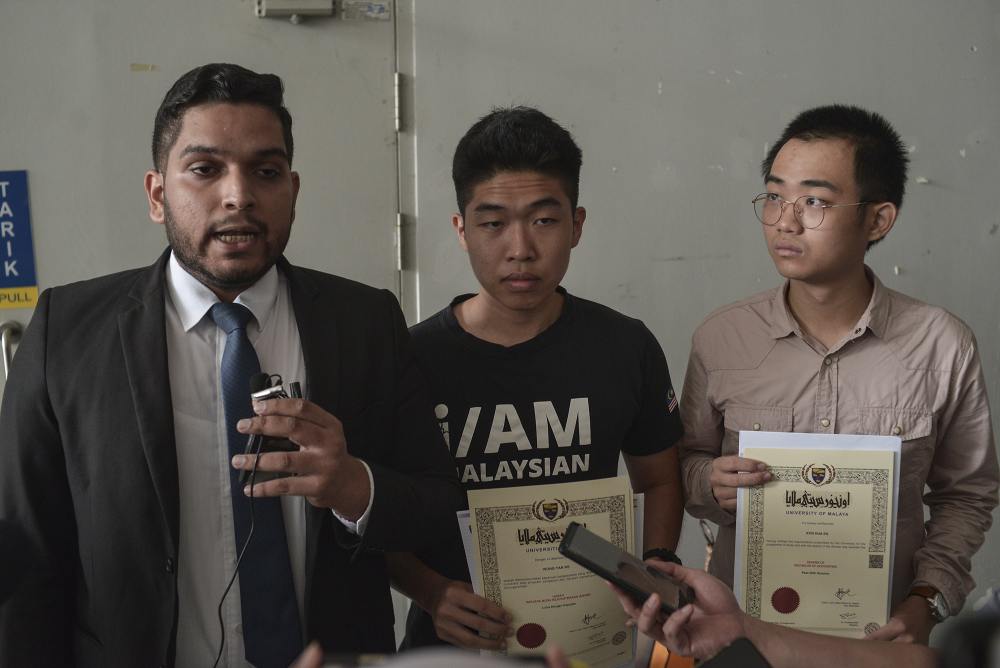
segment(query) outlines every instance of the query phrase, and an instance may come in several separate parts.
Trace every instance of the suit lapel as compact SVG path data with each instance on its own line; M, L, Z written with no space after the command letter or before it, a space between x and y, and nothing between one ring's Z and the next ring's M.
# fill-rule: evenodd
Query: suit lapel
M277 264L289 281L293 306L303 352L307 375L308 399L336 415L340 396L339 351L335 315L332 309L324 308L323 296L314 278L304 271L290 265L283 257ZM305 608L308 616L311 605L312 585L315 573L320 533L325 523L334 521L329 511L316 508L306 502L306 573Z
M168 525L175 550L179 540L179 484L167 355L165 327L165 270L169 249L157 262L143 273L130 290L131 306L120 313L118 318L120 338L141 442L155 490Z
M308 399L331 412L336 414L339 398L339 364L337 330L334 311L325 307L323 296L314 278L304 271L291 265L282 258L277 265L289 280L293 307L298 329L307 373Z

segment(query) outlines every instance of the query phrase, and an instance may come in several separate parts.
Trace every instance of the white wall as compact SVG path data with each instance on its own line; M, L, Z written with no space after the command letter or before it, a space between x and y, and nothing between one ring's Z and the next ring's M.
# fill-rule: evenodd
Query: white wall
M392 22L347 22L326 18L293 25L287 20L255 18L250 0L53 0L2 0L0 18L0 170L28 170L37 275L40 289L153 262L167 244L162 227L149 222L142 175L151 165L149 144L155 112L170 85L185 71L208 62L236 62L257 71L278 73L283 78L297 142L293 167L300 172L302 184L288 256L295 262L395 290L397 281L394 251L396 196L396 157L393 99L394 32ZM28 322L30 310L0 310L0 318Z
M888 239L870 253L869 263L888 286L952 310L977 332L997 429L1000 422L1000 304L994 289L1000 277L1000 213L994 193L1000 180L1000 7L995 2L902 0L824 2L815 0L690 0L615 2L588 0L469 2L465 0L417 0L403 4L410 31L401 30L401 50L412 85L412 129L403 145L418 183L410 211L415 218L417 293L422 318L442 308L456 293L476 291L476 283L448 222L455 207L450 165L455 145L466 129L492 106L521 103L538 106L571 129L584 151L580 203L589 210L582 241L574 253L565 283L571 291L643 319L663 344L676 386L683 380L692 331L711 309L780 282L765 249L749 200L762 189L758 164L787 121L804 108L836 101L874 108L892 121L911 147L912 174L902 215ZM1000 581L1000 530L993 530L973 564L980 591ZM680 552L688 563L702 563L704 542L695 523L687 523Z

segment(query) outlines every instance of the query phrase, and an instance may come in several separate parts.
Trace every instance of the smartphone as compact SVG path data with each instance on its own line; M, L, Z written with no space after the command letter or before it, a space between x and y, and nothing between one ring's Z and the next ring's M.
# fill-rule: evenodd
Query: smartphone
M657 593L661 601L661 611L668 616L694 598L688 587L674 580L576 522L571 522L559 547L560 553L601 577L611 582L628 594L637 605L642 605L651 593Z
M259 444L259 454L282 451L293 452L300 450L297 446L286 439L267 436L258 436L254 438L248 438L244 454L249 455L258 454L257 449ZM279 380L278 384L250 394L252 401L264 401L272 399L293 397L300 398L299 382L290 383L290 393L286 393ZM257 470L254 476L254 484L262 483L267 481L293 475L288 473ZM240 484L245 485L249 483L252 470L243 470L240 474Z

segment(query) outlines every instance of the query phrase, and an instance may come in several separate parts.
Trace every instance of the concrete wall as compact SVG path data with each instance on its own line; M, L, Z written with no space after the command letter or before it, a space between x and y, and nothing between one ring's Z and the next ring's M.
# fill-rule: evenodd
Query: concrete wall
M454 147L469 125L495 105L535 104L571 129L585 154L580 201L589 213L565 283L571 291L643 319L662 342L677 387L683 380L692 331L713 308L781 282L768 256L749 200L762 189L758 166L772 140L799 110L837 100L877 109L895 124L911 150L912 174L902 214L889 238L871 252L868 262L888 286L953 311L976 331L994 408L994 429L1000 424L1000 303L993 288L1000 276L1000 213L994 193L1000 178L1000 5L984 1L897 0L828 2L779 0L598 2L509 0L501 3L421 0L402 5L411 31L401 30L400 51L412 84L412 133L403 144L417 182L410 212L415 218L417 293L422 318L442 308L456 293L476 291L476 283L448 222L455 206L449 168ZM1000 530L993 530L974 562L979 591L1000 581ZM680 550L687 563L701 563L703 541L695 523L688 522Z

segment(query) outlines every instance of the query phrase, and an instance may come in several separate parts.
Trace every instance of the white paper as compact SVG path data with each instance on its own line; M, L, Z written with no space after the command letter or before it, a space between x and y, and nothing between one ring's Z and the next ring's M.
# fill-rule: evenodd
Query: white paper
M481 596L478 573L478 568L474 554L469 510L463 510L456 513L466 559L474 592ZM635 536L636 556L641 557L644 550L643 544L644 510L644 493L633 494L635 525Z
M747 431L739 431L739 453L742 457L746 448L753 448L839 450L870 450L893 451L894 471L892 486L893 508L891 527L889 570L889 582L892 582L895 553L896 533L896 515L898 504L899 480L901 453L901 438L893 436L858 435ZM743 587L742 576L744 571L741 546L746 539L744 530L746 509L743 494L737 494L734 583L733 589L737 600L743 600ZM891 610L891 585L887 594L887 601Z

